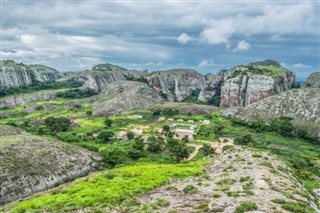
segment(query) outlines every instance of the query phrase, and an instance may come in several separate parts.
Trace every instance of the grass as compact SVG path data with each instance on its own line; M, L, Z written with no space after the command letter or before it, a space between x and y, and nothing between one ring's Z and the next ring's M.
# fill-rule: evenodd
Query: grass
M85 178L77 181L68 188L58 191L54 191L49 194L23 202L15 206L12 210L12 212L38 212L42 211L59 212L68 211L103 205L111 207L122 202L127 199L134 196L140 195L157 187L167 182L171 178L183 178L189 176L201 174L204 170L203 164L208 161L199 161L194 163L182 164L157 164L151 163L143 164L143 163L132 166L129 166L113 169L114 174L110 180L110 175L106 175L109 171L96 175L95 177L88 179Z
M244 202L241 202L239 206L237 207L236 208L235 213L242 213L253 210L257 210L258 209L258 205L257 207L256 203L248 201Z

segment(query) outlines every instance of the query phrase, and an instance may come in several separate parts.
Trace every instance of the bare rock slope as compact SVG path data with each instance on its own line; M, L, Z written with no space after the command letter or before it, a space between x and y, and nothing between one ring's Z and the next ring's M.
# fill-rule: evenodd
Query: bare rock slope
M1 132L0 139L0 205L2 205L31 195L35 193L58 185L63 182L70 181L79 177L84 176L90 172L95 171L98 167L94 159L100 160L99 155L90 151L67 144L51 138L46 137L34 136L26 133L22 130L10 126L0 125Z
M315 72L313 73L309 76L308 77L305 83L305 87L318 88L320 88L320 72Z
M196 176L180 180L173 180L169 183L157 189L145 194L138 199L140 204L130 209L129 212L178 212L182 213L203 212L223 212L227 213L236 212L291 212L290 206L295 206L304 212L311 212L315 213L319 211L313 201L314 199L291 173L289 168L275 157L266 153L259 153L238 147L230 152L226 152L219 156L214 158L213 162L207 165L207 174L200 176ZM245 205L249 206L249 201L252 208L245 211L240 211L241 206Z
M221 114L229 117L234 117L246 120L254 120L258 118L262 118L266 120L277 118L284 116L294 118L295 122L295 125L305 127L307 131L315 135L320 135L320 88L304 88L302 89L292 89L277 95L259 101L255 103L245 107L228 108Z
M97 100L93 104L93 109L94 113L101 113L105 112L109 114L115 114L123 111L137 109L144 109L151 106L164 101L163 99L155 90L145 83L133 81L118 81L107 85L106 89L102 91L99 95Z

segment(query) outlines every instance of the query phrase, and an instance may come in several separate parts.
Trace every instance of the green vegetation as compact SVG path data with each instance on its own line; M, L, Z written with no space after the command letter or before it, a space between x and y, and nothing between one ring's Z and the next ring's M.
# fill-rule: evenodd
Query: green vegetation
M311 213L315 213L315 211L311 208L309 204L301 201L291 202L286 201L283 199L278 198L273 200L274 203L281 204L281 207L286 210L296 213L304 213L306 212Z
M10 95L23 94L41 90L47 90L67 88L75 88L79 87L83 85L83 82L76 81L73 77L69 79L64 81L51 81L43 82L37 81L28 86L16 87L12 87L8 88L4 87L0 88L0 97L4 97Z
M193 194L197 192L198 190L198 188L192 185L187 185L183 190L184 193L187 194Z
M258 205L257 207L256 203L248 201L244 202L243 202L236 208L235 213L242 213L253 210L257 210L258 209Z
M66 98L74 98L72 99L79 98L84 98L92 96L97 94L97 92L95 90L88 88L81 89L77 88L75 89L70 89L65 91L59 92L57 93L57 97Z
M12 212L26 212L30 211L35 212L44 211L61 212L98 206L102 207L107 206L112 207L134 196L140 195L157 187L165 183L171 178L183 178L189 176L202 174L203 170L203 165L206 161L200 161L200 162L184 164L161 164L143 163L132 166L123 167L111 170L115 172L110 176L110 170L96 175L89 179L84 178L76 181L66 188L58 191L54 190L49 194L20 203L12 209ZM192 189L187 192L194 190Z

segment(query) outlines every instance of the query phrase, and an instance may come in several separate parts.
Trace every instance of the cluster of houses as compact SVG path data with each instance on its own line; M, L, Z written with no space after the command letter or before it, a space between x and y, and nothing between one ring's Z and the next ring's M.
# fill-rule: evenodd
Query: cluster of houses
M209 125L210 123L210 121L208 120L199 121L201 122L201 124L205 125ZM159 116L158 121L165 121L166 119L165 117L160 117ZM172 118L168 118L167 117L167 121L172 122L176 119ZM191 120L187 120L188 123L195 123L195 121L190 119ZM186 122L182 119L178 119L175 121L180 122Z

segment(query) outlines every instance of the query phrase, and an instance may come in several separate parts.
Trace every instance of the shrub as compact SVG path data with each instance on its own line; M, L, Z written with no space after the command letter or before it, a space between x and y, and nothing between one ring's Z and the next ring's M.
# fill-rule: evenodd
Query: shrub
M246 202L241 202L241 203L237 208L236 206L235 213L243 213L247 211L256 210L259 208L257 207L256 203L248 201Z
M249 176L242 176L241 178L240 176L239 182L244 182L249 180L252 178Z
M214 153L215 150L209 145L208 144L204 144L202 148L200 149L203 149L205 157L206 156L207 156Z
M113 136L114 136L114 133L110 131L104 131L100 133L97 137L98 140L99 138L100 142L105 143L108 141L111 141Z
M213 196L215 198L220 198L222 196L220 194L216 193L214 193Z
M225 178L220 180L215 184L222 185L231 185L236 182L236 180L232 178Z
M183 190L184 193L187 194L193 194L197 192L198 191L197 187L196 187L192 185L187 185Z
M156 205L162 207L166 207L170 206L170 202L166 199L162 198L157 198L156 203Z
M209 207L208 203L202 203L196 207L197 210L203 212L208 212L209 211Z
M273 168L272 164L269 162L265 161L259 164L265 166L272 168Z

